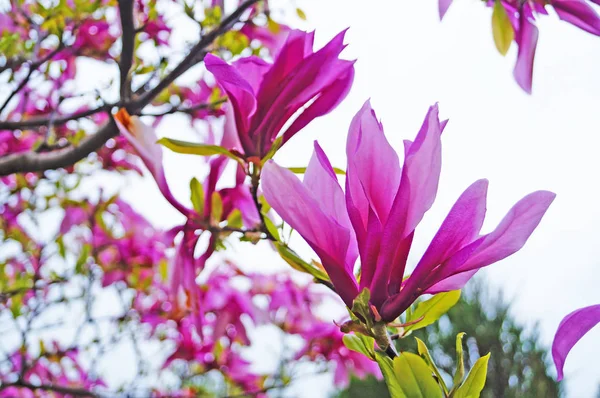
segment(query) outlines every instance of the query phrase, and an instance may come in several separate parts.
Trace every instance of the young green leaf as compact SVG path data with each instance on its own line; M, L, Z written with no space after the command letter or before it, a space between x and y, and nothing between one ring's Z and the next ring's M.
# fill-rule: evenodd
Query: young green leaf
M463 337L466 333L462 332L457 334L456 339L456 352L457 358L456 369L455 373L453 377L453 391L462 383L465 373L464 362L464 354L462 342Z
M445 382L442 377L440 372L433 360L431 356L427 347L423 341L415 337L417 344L418 353L423 359L435 375L439 384L443 388L444 395L448 396L448 389Z
M510 21L506 10L499 0L496 0L493 8L492 21L492 28L494 41L498 50L502 55L506 55L514 38L514 30Z
M407 396L403 391L397 379L394 371L394 367L393 363L391 359L385 355L381 354L380 352L376 352L375 358L379 366L390 394L391 398L406 398Z
M343 339L344 345L349 349L356 352L360 353L373 360L375 360L375 353L374 346L375 342L372 337L366 336L359 334L360 335L344 334Z
M200 215L204 214L205 199L205 195L204 190L201 183L194 177L190 182L191 199L193 207Z
M288 171L289 170L296 174L304 174L306 171L307 167L288 167ZM340 175L345 175L346 173L345 171L339 168L335 167L333 167L333 170L335 174Z
M421 319L421 320L413 324L408 325L404 328L406 332L423 328L435 322L444 314L457 303L460 297L460 290L453 291L437 294L425 301L418 304L416 308L409 317L407 317L406 323L409 323Z
M442 397L442 392L437 382L434 378L431 370L424 360L418 355L406 352L401 352L393 361L393 367L396 378L404 394L408 398L431 398Z
M237 156L225 148L217 145L212 145L190 142L167 138L161 138L156 142L177 153L198 155L202 156L223 155L233 159L239 162L240 160Z
M279 242L273 242L273 243L279 254L281 258L289 264L293 268L300 271L307 273L311 275L317 279L324 281L329 281L329 277L326 273L303 260L297 255L294 251L284 244Z
M487 373L487 367L490 356L489 352L488 354L478 359L473 366L464 382L456 391L452 396L454 398L478 398L485 385Z
M211 216L212 218L215 223L220 223L223 212L223 205L221 195L217 192L216 191L212 193L211 202Z
M370 305L369 303L370 299L370 292L368 288L364 288L354 300L351 311L355 314L363 318L362 321L366 322L368 328L372 327L372 323Z

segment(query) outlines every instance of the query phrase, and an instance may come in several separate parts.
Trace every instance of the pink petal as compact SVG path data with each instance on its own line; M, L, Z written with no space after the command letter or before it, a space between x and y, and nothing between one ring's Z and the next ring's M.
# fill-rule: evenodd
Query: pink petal
M368 100L355 116L351 123L348 136L346 150L348 161L347 177L350 182L350 190L348 194L352 196L352 201L360 212L364 226L366 226L369 207L373 210L383 225L387 219L395 196L400 184L401 172L398 156L385 137L382 125L377 118Z
M442 265L438 273L432 275L436 280L430 279L431 285L453 275L463 272L481 268L501 260L513 254L522 248L539 223L555 197L554 193L546 191L537 191L526 196L513 206L495 230L489 234L485 235L464 248Z
M443 263L449 258L471 242L478 236L484 220L486 211L486 200L488 184L487 180L483 179L475 182L463 192L452 208L410 277L404 286L402 296L404 302L412 301L417 297L405 297L419 287L423 287L425 279L430 275L434 268ZM402 274L396 276L402 278Z
M207 54L205 58L205 65L208 71L212 73L217 81L227 93L230 100L233 106L239 134L247 134L249 122L249 118L255 113L257 104L256 103L255 93L250 83L239 73L237 69L219 58L211 54Z
M480 269L476 269L456 274L447 278L435 284L426 290L425 293L430 294L434 294L442 292L447 292L449 291L462 289L466 284Z
M254 93L257 93L264 76L271 67L271 64L256 56L251 56L239 59L232 64L243 78L251 87Z
M577 342L590 330L600 322L600 304L582 308L575 311L566 316L561 322L555 335L552 347L552 352L553 358L557 371L557 380L560 381L564 377L563 371L565 360L570 351Z
M319 256L338 293L347 305L351 306L352 302L358 291L353 274L347 270L346 261L351 235L350 231L324 212L314 194L290 171L277 165L273 161L269 161L264 167L262 173L262 185L265 197L268 202L279 215L306 240Z
M560 19L565 21L595 35L600 35L600 17L593 8L584 1L580 0L555 0L551 2L552 7L554 8Z
M452 2L452 0L439 0L439 5L438 3L440 20L442 20L444 16Z
M514 77L521 88L531 95L532 87L532 83L533 67L538 37L538 30L534 23L533 15L529 7L525 4L520 17L520 27L516 34L516 41L518 45L518 54L516 63L513 72Z

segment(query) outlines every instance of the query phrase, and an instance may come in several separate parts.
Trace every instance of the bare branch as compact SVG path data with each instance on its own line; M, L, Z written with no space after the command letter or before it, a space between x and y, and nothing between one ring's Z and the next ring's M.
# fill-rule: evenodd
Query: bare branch
M29 383L25 381L16 381L18 382L10 383L0 384L0 391L6 389L10 387L25 388L29 389L33 391L38 390L49 391L53 391L58 393L63 394L80 397L84 397L99 398L100 395L88 390L81 388L67 387L59 385L49 384L44 384L36 385Z
M121 56L119 65L120 73L120 95L122 100L128 99L131 95L131 88L129 78L129 72L133 62L134 44L136 32L133 17L133 0L119 0L118 3L120 15L122 31L121 39L122 47Z
M94 134L83 139L78 146L72 146L54 151L41 153L31 152L23 154L12 154L0 158L0 176L6 176L14 173L37 172L69 166L84 158L91 153L101 148L107 140L117 135L118 131L113 119L102 127ZM141 95L137 100L125 101L119 104L124 107L132 114L140 114L141 110L180 76L193 66L202 61L206 53L206 48L210 46L214 40L232 28L244 13L248 9L259 0L247 0L235 11L222 21L220 25L212 31L203 36L181 63L174 68L168 75L151 90Z
M113 107L120 106L120 102L116 103L109 103L90 109L79 111L72 114L54 118L52 123L55 125L62 125L72 120L75 120L91 116L98 113L110 111ZM47 126L50 122L50 117L35 117L33 118L21 121L8 121L0 122L0 130L18 130Z

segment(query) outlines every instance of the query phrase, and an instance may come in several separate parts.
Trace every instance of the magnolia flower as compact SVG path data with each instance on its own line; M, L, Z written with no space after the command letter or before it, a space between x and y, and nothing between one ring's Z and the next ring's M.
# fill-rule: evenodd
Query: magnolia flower
M304 237L320 258L337 292L349 308L361 289L369 288L372 302L385 321L391 321L402 313L422 294L460 289L479 269L513 254L523 246L556 196L551 192L539 191L526 196L512 208L494 231L488 234L480 234L486 210L487 179L476 181L457 200L410 277L405 279L405 268L415 229L435 199L441 167L441 134L446 122L439 123L437 106L431 107L414 142L405 141L404 167L400 167L398 156L386 139L381 126L368 101L352 120L347 143L348 168L344 193L325 154L317 143L302 182L290 171L270 161L264 167L262 177L264 194L267 200L282 218ZM358 256L361 264L360 279L353 272Z
M552 7L560 19L578 27L592 34L600 36L600 17L589 3L600 4L600 0L541 0L490 0L485 3L490 7L494 7L494 14L499 13L498 18L493 18L494 30L501 32L500 36L513 37L518 47L517 60L513 72L515 79L521 88L531 94L532 84L533 66L538 37L538 30L535 25L536 15L547 15L546 5ZM440 19L442 19L453 0L439 0L439 7ZM508 49L508 45L505 50L500 51L504 54Z
M344 99L350 88L354 74L353 61L338 59L339 55L345 47L343 43L345 31L339 34L320 50L313 52L314 32L310 33L295 30L290 32L285 43L280 49L272 64L254 56L240 59L231 65L217 57L209 54L204 58L206 66L227 94L233 110L236 132L242 148L235 148L249 157L254 156L262 158L268 153L276 139L281 135L283 144L314 119L330 112ZM287 128L282 129L300 109L304 109Z
M591 329L600 322L600 304L579 309L567 315L561 322L555 335L552 347L552 352L553 358L557 371L557 378L560 382L564 376L563 371L565 361L568 354L575 344Z

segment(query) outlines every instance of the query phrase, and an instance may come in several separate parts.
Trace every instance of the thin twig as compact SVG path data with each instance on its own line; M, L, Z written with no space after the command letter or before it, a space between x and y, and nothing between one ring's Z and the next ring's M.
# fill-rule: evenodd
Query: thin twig
M121 36L122 50L119 64L120 74L120 95L122 100L126 100L130 98L131 94L131 86L129 78L129 72L133 63L134 45L136 31L133 18L133 0L119 0L118 3L121 22L122 33Z

